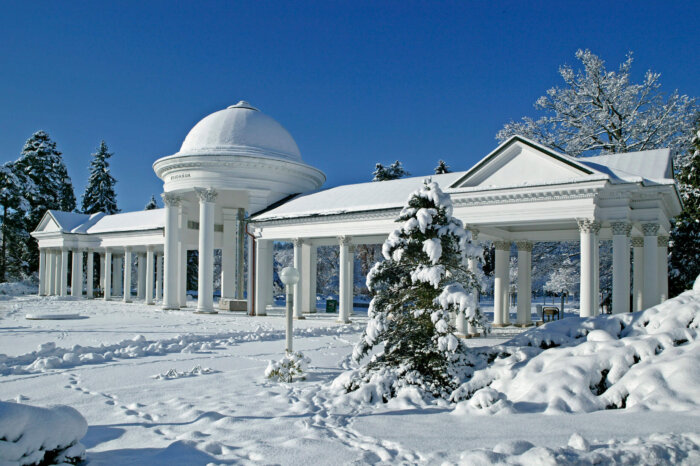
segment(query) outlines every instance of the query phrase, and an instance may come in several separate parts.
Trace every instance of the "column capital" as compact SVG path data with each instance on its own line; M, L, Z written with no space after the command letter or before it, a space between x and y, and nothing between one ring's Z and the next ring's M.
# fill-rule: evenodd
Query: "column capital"
M305 239L303 238L295 238L292 240L294 247L301 247L304 243L305 245Z
M480 231L478 228L469 226L467 228L470 233L471 233L472 239L472 240L476 241L478 238Z
M632 237L631 240L631 245L634 247L643 247L644 245L644 241L643 237Z
M669 236L661 235L657 237L657 243L658 247L668 247L669 240Z
M614 236L629 236L632 228L632 223L625 221L615 221L611 222L611 226L612 232Z
M534 244L532 241L526 240L520 240L515 242L518 249L518 251L523 251L532 252L532 251Z
M659 224L655 223L645 223L641 225L643 230L644 236L656 236L660 227Z
M350 245L352 240L351 236L342 235L337 237L340 245L343 246Z
M498 240L500 241L494 241L493 243L495 247L496 250L509 251L510 251L511 243L510 241L502 241Z
M127 252L133 252L133 247L131 246L126 246L125 248L124 246L124 251Z
M147 251L149 252L153 252L155 248L154 245L147 245Z
M216 190L212 188L194 188L194 189L200 200L200 203L214 203L218 194Z
M164 203L167 207L176 207L180 205L182 199L177 195L173 193L163 193L162 192L161 197Z
M576 219L579 227L579 231L585 233L598 233L601 227L601 222L591 219Z

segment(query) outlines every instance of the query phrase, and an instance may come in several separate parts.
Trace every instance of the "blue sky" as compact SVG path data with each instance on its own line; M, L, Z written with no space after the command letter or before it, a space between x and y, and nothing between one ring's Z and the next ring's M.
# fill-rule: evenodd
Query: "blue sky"
M679 1L531 2L208 2L105 2L0 2L0 161L17 159L25 140L37 129L47 130L63 153L79 199L84 189L90 156L103 138L110 147L120 209L142 209L152 194L160 194L162 186L150 167L155 159L176 152L189 129L205 115L245 99L279 121L295 138L306 162L323 170L328 176L326 187L369 180L375 163L400 159L413 175L429 174L441 157L455 170L465 170L496 146L495 134L505 122L534 112L531 104L548 88L561 82L556 70L563 62L576 66L575 49L587 47L604 58L610 67L617 67L629 49L635 52L634 70L637 81L648 68L662 73L663 89L700 97L700 35L697 31L700 3Z

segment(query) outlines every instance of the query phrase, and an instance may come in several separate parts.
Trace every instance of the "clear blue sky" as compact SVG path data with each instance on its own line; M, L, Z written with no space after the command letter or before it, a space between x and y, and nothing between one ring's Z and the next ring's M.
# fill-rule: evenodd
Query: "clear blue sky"
M79 199L84 189L90 156L103 138L115 153L110 163L117 179L118 205L124 210L142 209L152 194L161 193L161 184L150 167L155 159L176 152L189 129L203 116L245 99L279 121L295 138L306 162L325 171L328 186L369 180L375 163L400 159L415 176L429 173L441 157L455 170L466 169L496 146L494 135L505 122L534 112L531 104L548 88L561 82L556 70L561 63L576 65L574 50L587 47L604 58L610 67L617 67L629 49L635 52L635 76L638 80L648 68L660 72L664 89L700 97L700 1L510 2L268 2L163 2L143 1L0 2L0 162L17 158L26 139L37 129L47 130L63 153Z

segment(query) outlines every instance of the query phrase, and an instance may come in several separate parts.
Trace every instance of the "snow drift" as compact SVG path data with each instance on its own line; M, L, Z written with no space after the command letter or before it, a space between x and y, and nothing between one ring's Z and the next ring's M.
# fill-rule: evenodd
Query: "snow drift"
M57 406L50 408L43 408L10 402L0 401L0 464L21 464L19 465L77 463L85 459L85 447L79 442L87 432L87 423L83 416L74 409L67 406Z
M456 410L481 413L516 412L574 413L610 409L688 410L700 406L700 363L700 344L697 337L700 324L700 291L691 290L647 310L634 313L590 318L568 318L528 331L509 341L486 351L487 365L474 373L470 380L453 393L452 400L461 401Z

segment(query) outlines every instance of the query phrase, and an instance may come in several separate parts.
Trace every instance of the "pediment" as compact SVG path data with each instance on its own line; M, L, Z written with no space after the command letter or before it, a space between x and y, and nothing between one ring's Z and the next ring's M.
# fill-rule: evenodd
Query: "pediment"
M35 230L35 232L56 232L61 231L61 227L48 211L44 216Z
M594 173L591 169L567 156L557 153L537 144L520 137L513 137L500 146L471 169L450 187L455 188L536 185L546 184L559 180L568 180L585 177Z

